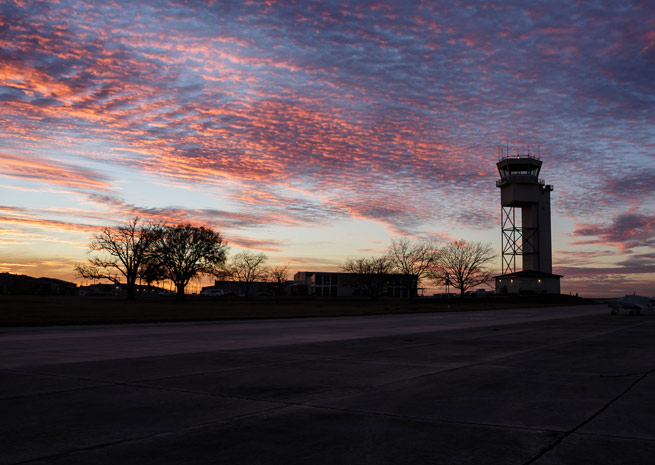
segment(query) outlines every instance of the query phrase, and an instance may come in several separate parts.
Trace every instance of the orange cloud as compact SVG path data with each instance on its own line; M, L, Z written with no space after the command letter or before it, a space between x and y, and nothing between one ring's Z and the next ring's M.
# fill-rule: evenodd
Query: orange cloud
M51 220L40 218L34 218L14 216L0 216L0 223L6 223L18 225L39 227L40 228L89 233L95 233L100 231L103 227L55 220Z
M26 179L33 182L51 184L83 190L112 191L110 179L93 171L75 167L65 164L59 161L37 157L32 155L22 156L15 155L0 151L0 159L3 169L0 175L18 179Z

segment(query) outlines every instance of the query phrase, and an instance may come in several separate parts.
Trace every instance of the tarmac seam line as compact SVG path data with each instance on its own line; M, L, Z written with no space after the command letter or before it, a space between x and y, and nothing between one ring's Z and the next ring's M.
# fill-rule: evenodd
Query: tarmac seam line
M408 378L398 380L394 380L371 387L373 389L380 387L392 385L396 383L401 383L408 380L420 379L426 377L439 375L467 368L471 368L488 364L493 363L506 358L529 353L534 351L576 342L625 330L643 324L643 322L640 322L617 328L613 328L602 332L563 341L554 342L549 344L542 344L538 346L505 354L492 358L459 366L446 368L442 370L423 374ZM387 352L398 349L384 349L380 351L368 352L372 354L383 352ZM432 345L434 343L428 343L424 344L418 344L412 347L424 347ZM422 366L431 366L429 363ZM433 364L436 368L438 364ZM488 338L485 335L483 339Z
M634 441L655 443L655 439L651 438L647 438L636 436L626 436L606 434L596 433L590 433L578 432L577 435L591 437L596 437L611 438L625 440L630 440Z
M289 406L302 405L301 403L248 397L214 393L206 391L200 391L185 389L151 385L138 382L105 381L101 383L90 378L86 378L62 375L51 375L49 376L76 380L95 381L99 383L97 386L90 386L61 390L33 393L16 396L0 398L0 401L48 395L87 390L92 390L114 386L125 387L130 387L140 389L180 393L198 395L217 398L245 400L249 401L276 404L283 406Z
M129 382L114 381L108 380L102 382L92 378L79 377L73 376L51 374L47 374L47 376L58 378L89 381L93 381L98 383L98 385L81 387L68 389L33 393L16 396L0 398L0 400L26 398L53 394L57 394L116 386L123 387L130 387L140 389L198 395L226 399L232 399L279 404L282 406L304 406L306 402L322 401L328 399L350 396L354 394L360 394L368 389L374 389L375 386L342 390L339 394L315 398L301 402L287 401L272 399L266 399L241 396L230 394L221 394L212 392L170 387L160 386L149 384L142 384L150 380L155 381L161 379L167 379L170 377L158 378L154 378ZM3 370L16 373L27 374L37 374L33 372L25 372L14 370ZM329 390L326 392L334 392L334 390ZM410 377L405 379L412 379L411 375ZM182 375L174 377L182 377Z
M478 426L482 427L526 431L551 433L558 434L564 434L565 432L561 430L539 428L524 426L517 426L489 423L485 423L469 421L460 421L439 419L426 417L386 413L344 408L308 404L303 403L297 405L304 407L316 409L352 413L363 415L384 417L433 423L453 425L457 425Z
M655 371L655 368L642 374L639 378L632 382L629 386L616 396L609 401L596 412L586 419L570 430L564 433L564 435L554 441L535 456L522 465L528 465L533 463L561 444L564 440L589 423L605 411L613 404L621 398L647 377Z
M266 399L262 399L240 396L213 393L204 391L170 388L139 383L145 381L114 383L120 385L133 386L133 387L211 396L222 398L277 403L289 406L299 405L304 406L312 406L304 402L313 402L351 396L355 394L360 394L368 390L373 390L395 384L431 376L436 376L459 370L483 365L517 355L523 354L546 348L570 343L616 332L638 326L642 322L594 334L565 341L561 341L549 344L543 344L539 346L506 354L490 359L454 367L438 369L432 372L414 376L405 377L384 383L358 389L351 389L322 397L312 399L302 402L295 402ZM338 357L308 357L307 359L284 362L281 364L292 364L300 361L323 360L336 360L362 362L367 363L375 361L361 360L336 356ZM425 347L434 343L420 343L412 347ZM396 348L369 352L376 353L397 350ZM419 364L426 367L433 366L437 368L437 364ZM502 425L489 424L488 426L503 427ZM539 431L549 431L551 430L535 429ZM376 361L379 363L386 363L383 361ZM405 417L409 418L422 418L420 417ZM562 432L557 430L553 432ZM152 378L155 380L160 378Z
M67 393L89 389L103 387L113 385L114 383L110 381L100 381L95 379L81 378L61 375L42 373L26 372L18 370L6 369L0 369L0 372L6 372L16 374L23 374L56 378L71 379L79 381L90 381L98 384L91 386L82 386L70 388L49 390L40 392L35 392L10 396L0 396L0 401L10 400L55 394Z
M276 410L287 408L290 405L281 405L259 411L235 416L214 421L197 424L177 429L164 431L160 431L140 436L121 439L104 443L95 444L84 447L62 451L60 452L13 463L7 465L25 465L63 457L77 453L91 451L128 443L137 442L160 436L201 429L210 426L259 415Z
M418 375L414 377L400 380L395 380L381 384L375 386L380 387L387 386L406 381L409 379L413 380L431 376L439 375L463 369L487 365L494 365L494 363L507 358L532 352L575 342L618 331L620 329L616 329L600 334L596 334L574 339L547 344L544 344L526 349L515 351L477 362L465 364L458 366L446 368L440 371Z
M152 378L144 378L131 381L120 381L101 379L94 377L67 375L59 373L54 373L39 371L23 370L11 368L0 368L0 372L38 376L84 381L89 381L109 385L133 385L138 386L139 383L156 380L162 380L182 377L202 375L235 371L240 369L251 368L250 366L246 367L235 367L210 371L204 371ZM265 363L251 366L255 368L268 367L278 365L283 365L316 360L313 358L297 358L299 359ZM33 394L23 394L25 395L14 396L9 398L29 396ZM67 392L67 389L62 391L47 391L48 392ZM85 387L75 388L69 390L85 389ZM115 359L121 361L131 359ZM88 386L87 388L99 387L97 386ZM55 365L56 366L64 366L69 364Z

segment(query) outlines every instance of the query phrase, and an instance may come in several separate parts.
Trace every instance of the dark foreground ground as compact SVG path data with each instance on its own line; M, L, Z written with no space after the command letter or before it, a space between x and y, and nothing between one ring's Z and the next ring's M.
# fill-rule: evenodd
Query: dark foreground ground
M610 316L605 306L496 311L268 321L0 329L0 463L5 464L431 464L652 464L655 456L655 316Z
M249 300L235 297L210 298L190 296L183 302L177 302L173 297L145 297L132 301L117 297L24 296L0 296L0 326L92 324L147 322L210 321L255 318L275 318L341 316L481 310L543 306L585 305L593 302L584 299L566 295L545 295L541 296L518 296L454 299L418 298L413 303L406 299L383 299L373 302L368 299L306 298L301 297L279 298L253 298Z

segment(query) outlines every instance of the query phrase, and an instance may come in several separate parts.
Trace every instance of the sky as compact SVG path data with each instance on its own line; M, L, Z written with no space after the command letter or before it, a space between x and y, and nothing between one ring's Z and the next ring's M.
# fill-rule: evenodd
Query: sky
M337 270L347 257L382 255L394 236L491 243L500 255L500 191L495 187L499 145L516 153L534 152L543 162L541 177L551 186L553 272L562 275L562 292L591 296L655 293L655 4L651 1L553 1L526 2L354 1L49 1L9 0L0 4L0 271L74 280L73 265L85 262L91 238L101 227L123 223L135 215L147 220L204 225L222 232L234 254L245 249L268 254L270 265L288 265L291 270Z

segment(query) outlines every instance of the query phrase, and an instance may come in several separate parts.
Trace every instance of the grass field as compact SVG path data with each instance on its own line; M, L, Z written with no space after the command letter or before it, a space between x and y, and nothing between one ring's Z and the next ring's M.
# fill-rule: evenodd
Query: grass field
M210 298L190 297L179 303L172 298L143 298L131 301L116 297L13 296L0 296L0 326L93 324L224 320L233 319L311 317L369 315L378 314L462 311L543 306L583 305L594 302L584 299L565 295L527 296L455 299L417 298L412 304L406 299L382 299L376 302L368 300L324 298L282 298L277 301L271 297L246 300L235 298Z

